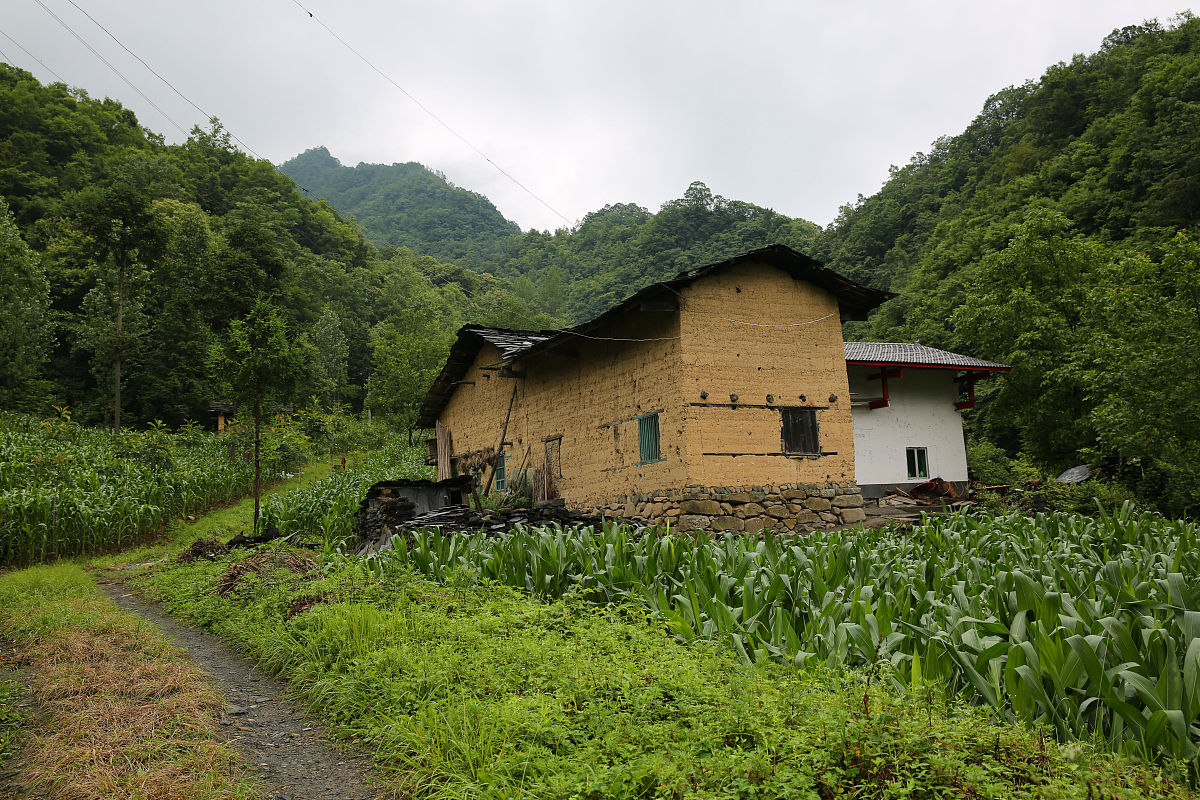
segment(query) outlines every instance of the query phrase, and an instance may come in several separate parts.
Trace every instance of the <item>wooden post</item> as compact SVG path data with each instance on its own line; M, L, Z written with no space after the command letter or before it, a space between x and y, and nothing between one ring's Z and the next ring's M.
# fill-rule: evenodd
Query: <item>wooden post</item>
M517 471L516 475L523 477L524 472L528 457L531 451L531 444L527 448L520 466ZM532 492L532 486L531 489Z
M484 496L490 491L496 470L497 459L503 458L503 447L513 407L517 393L518 386L514 383L513 390L505 420L501 432L500 439L493 462L493 467L489 475L483 491Z
M442 425L440 421L435 423L437 462L437 477L439 481L448 479L452 477L451 472L452 439L450 429Z

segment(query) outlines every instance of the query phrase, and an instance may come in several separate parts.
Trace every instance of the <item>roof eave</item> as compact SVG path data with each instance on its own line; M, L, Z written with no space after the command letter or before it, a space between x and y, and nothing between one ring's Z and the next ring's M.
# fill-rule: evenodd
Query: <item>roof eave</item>
M882 366L912 368L943 369L959 371L985 371L1006 372L1013 368L1007 365L991 365L987 366L954 364L932 364L900 361L894 360L857 360L846 359L847 366Z

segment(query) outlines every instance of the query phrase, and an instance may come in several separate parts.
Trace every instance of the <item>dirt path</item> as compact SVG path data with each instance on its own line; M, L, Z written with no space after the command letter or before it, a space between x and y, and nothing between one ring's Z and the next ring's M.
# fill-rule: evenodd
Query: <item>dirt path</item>
M251 661L236 653L223 640L170 619L158 606L140 599L119 582L101 582L102 588L118 607L152 622L188 653L194 662L211 674L231 708L220 721L230 743L244 755L246 762L270 788L268 796L278 800L375 800L393 795L371 788L364 778L370 766L366 758L340 752L324 742L325 730L319 723L306 718L303 709L286 697L286 685L262 673Z

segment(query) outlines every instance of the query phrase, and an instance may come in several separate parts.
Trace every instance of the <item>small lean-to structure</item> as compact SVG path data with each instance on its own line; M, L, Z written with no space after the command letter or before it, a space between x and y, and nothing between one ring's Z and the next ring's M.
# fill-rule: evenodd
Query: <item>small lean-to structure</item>
M440 478L473 471L483 488L502 489L524 476L539 502L560 502L579 511L665 522L687 529L733 530L798 529L862 519L862 496L855 478L854 439L841 323L861 318L892 295L854 283L790 248L775 244L649 286L587 323L562 331L512 331L468 325L461 329L448 359L423 402L417 425L438 432L430 450Z
M1010 366L917 344L900 343L846 342L845 349L853 419L856 480L866 498L880 497L892 488L911 488L936 477L961 486L969 480L960 411L974 407L976 381L1010 370Z

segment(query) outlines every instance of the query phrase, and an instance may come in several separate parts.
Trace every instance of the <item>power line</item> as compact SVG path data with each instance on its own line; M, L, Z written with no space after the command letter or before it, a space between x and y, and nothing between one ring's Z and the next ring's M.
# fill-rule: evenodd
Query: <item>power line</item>
M4 31L0 30L0 34L10 41L27 55L38 63L60 82L65 83L61 77L52 69ZM7 63L13 63L6 55L4 57Z
M131 50L117 37L108 29L72 0L66 0L106 34L127 53L141 63L144 67L202 115L207 120L212 120L213 116L200 107L143 59ZM263 158L258 154L235 134L230 130L230 136L240 144L244 149L257 158Z
M119 77L161 115L179 130L183 136L187 137L190 133L156 104L119 70L102 55L88 42L40 0L34 0L42 9L54 19L70 34Z
M105 33L128 54L139 62L150 72L202 115L207 120L211 120L215 117L205 110L178 89L175 85L156 70L147 62L128 47L113 33L105 26L93 17L84 9L72 0L67 1ZM121 75L123 80L165 117L173 123L185 136L190 134L167 115L128 80ZM256 158L266 160L232 131L225 127L226 132L246 151ZM35 59L61 82L66 82L42 62L26 50L25 52ZM60 19L54 17L81 42L84 41ZM297 187L306 194L313 195L308 189L296 182ZM84 42L87 47L103 61L105 60L92 48ZM118 71L112 65L105 61L108 66L120 75ZM35 1L50 13L39 0ZM21 45L14 40L18 47Z
M420 109L487 162L501 174L563 220L568 227L572 224L569 219L500 166L464 136L452 127L411 93L358 51L297 0L292 0L293 4L303 11L337 41L390 84L402 93Z

